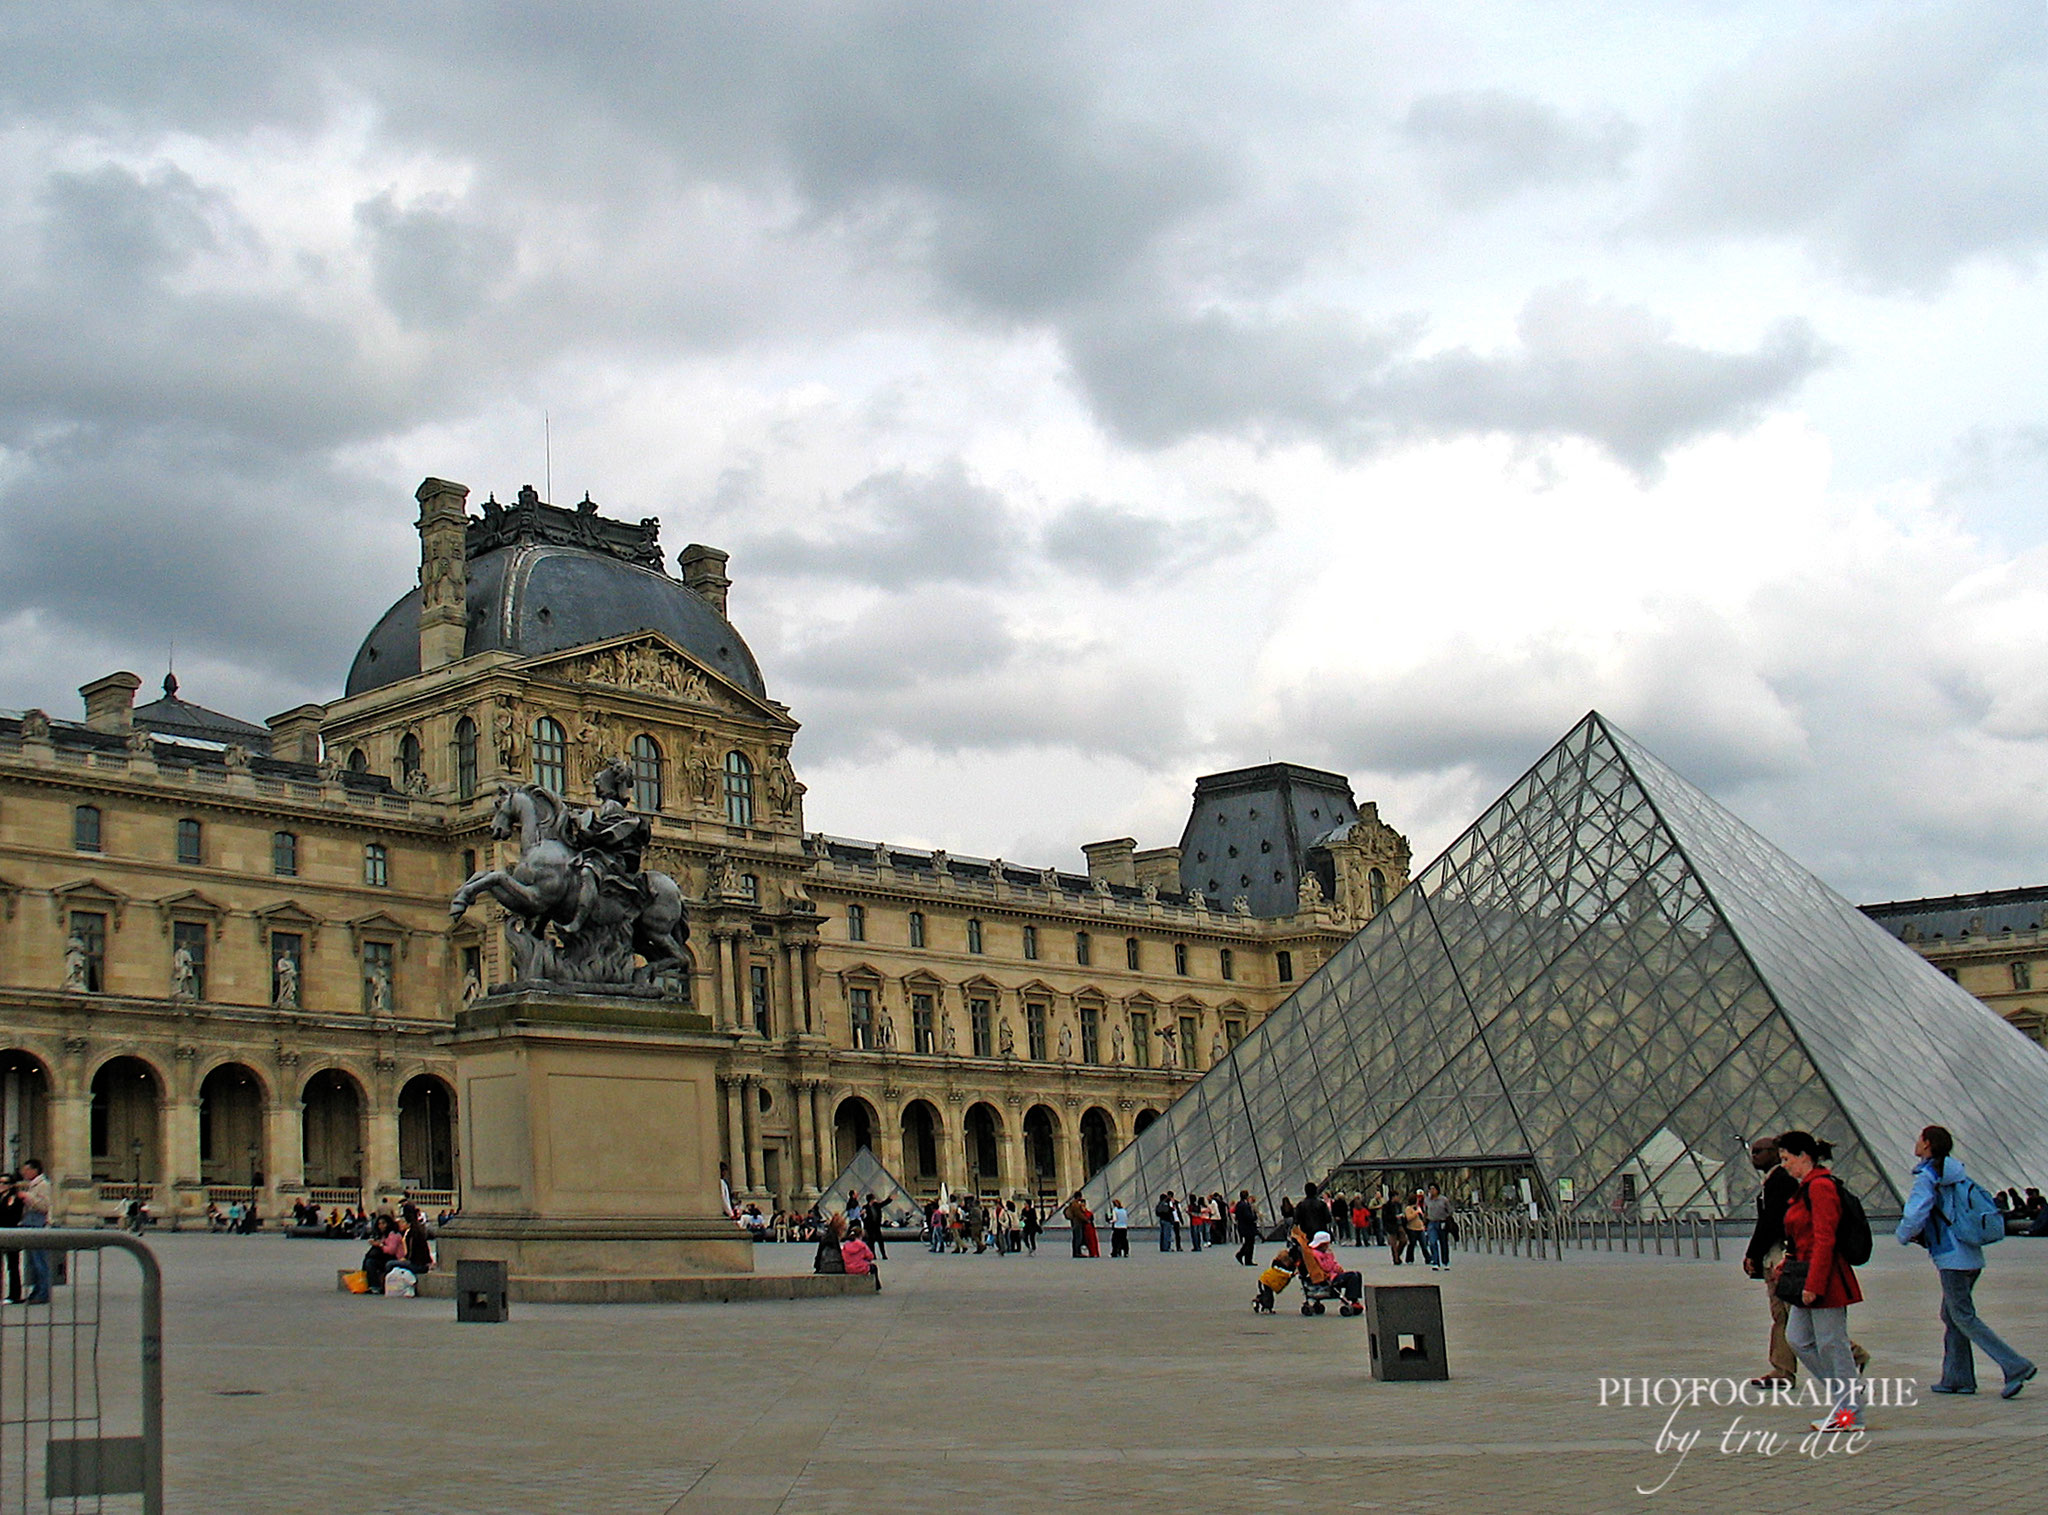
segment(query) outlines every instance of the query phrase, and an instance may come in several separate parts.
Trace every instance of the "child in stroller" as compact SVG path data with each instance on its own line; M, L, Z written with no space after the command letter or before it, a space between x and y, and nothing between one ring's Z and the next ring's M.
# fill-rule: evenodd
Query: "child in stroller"
M1329 1233L1320 1231L1312 1239L1295 1227L1284 1250L1261 1274L1253 1305L1255 1313L1274 1313L1276 1297L1298 1276L1302 1285L1301 1313L1305 1316L1322 1315L1328 1301L1337 1300L1341 1317L1354 1317L1364 1313L1359 1302L1363 1282L1359 1273L1342 1269L1335 1258Z

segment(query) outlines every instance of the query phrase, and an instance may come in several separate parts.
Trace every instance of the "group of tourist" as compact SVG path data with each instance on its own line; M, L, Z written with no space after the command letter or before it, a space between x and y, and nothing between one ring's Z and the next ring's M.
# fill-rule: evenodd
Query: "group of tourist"
M432 1229L414 1203L404 1202L396 1217L382 1212L371 1220L367 1239L370 1243L361 1266L370 1293L411 1292L419 1279L433 1268Z
M1763 1175L1752 1239L1743 1259L1744 1273L1767 1283L1771 1311L1770 1370L1750 1381L1757 1387L1790 1386L1800 1367L1835 1391L1827 1414L1813 1423L1816 1431L1850 1434L1864 1429L1862 1379L1870 1356L1850 1335L1847 1311L1865 1298L1854 1269L1869 1258L1873 1238L1862 1206L1827 1165L1834 1153L1830 1143L1800 1129L1752 1143L1751 1163ZM1940 1280L1944 1351L1941 1375L1929 1388L1938 1395L1974 1395L1977 1391L1974 1349L1981 1349L2002 1372L2001 1398L2014 1398L2038 1374L2036 1364L2010 1346L1976 1314L1973 1291L1985 1264L1983 1247L2010 1232L2012 1211L1971 1182L1947 1128L1930 1124L1916 1142L1912 1188L1894 1235L1900 1244L1925 1247Z
M986 1199L970 1194L928 1200L924 1212L924 1233L928 1250L935 1254L995 1251L999 1256L1025 1252L1035 1254L1044 1219L1035 1203L1022 1197L1012 1203L998 1196Z

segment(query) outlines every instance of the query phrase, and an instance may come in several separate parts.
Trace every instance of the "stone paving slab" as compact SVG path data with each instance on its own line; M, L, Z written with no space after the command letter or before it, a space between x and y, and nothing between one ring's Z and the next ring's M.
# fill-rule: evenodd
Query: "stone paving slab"
M1598 1253L1555 1262L1462 1255L1449 1275L1388 1267L1384 1252L1350 1251L1372 1281L1443 1285L1451 1381L1386 1385L1370 1379L1361 1322L1250 1313L1251 1276L1224 1251L1074 1262L1062 1248L1020 1258L933 1256L893 1243L882 1293L854 1299L681 1305L517 1306L505 1325L455 1324L450 1302L337 1296L330 1281L357 1246L271 1237L159 1237L167 1278L168 1460L172 1508L235 1511L695 1512L1108 1510L1143 1500L1179 1510L1684 1511L1984 1509L2037 1504L2048 1439L2048 1378L2009 1404L1991 1394L1874 1412L1868 1448L1853 1456L1721 1456L1711 1445L1731 1414L1704 1408L1689 1423L1704 1433L1677 1471L1653 1447L1666 1412L1599 1408L1601 1376L1746 1376L1762 1366L1766 1304L1733 1264ZM1856 1336L1874 1353L1873 1373L1931 1379L1939 1364L1938 1288L1922 1258L1889 1247L1864 1275L1871 1302L1851 1313ZM2020 1349L2048 1360L2048 1245L2016 1239L1993 1252L1979 1307ZM1745 1412L1745 1424L1799 1433L1811 1412ZM763 1247L764 1269L799 1269L809 1249Z

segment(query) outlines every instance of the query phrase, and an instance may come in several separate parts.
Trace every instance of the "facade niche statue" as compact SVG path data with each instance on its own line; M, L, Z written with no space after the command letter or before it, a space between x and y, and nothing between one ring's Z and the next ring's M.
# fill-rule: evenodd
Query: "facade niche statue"
M299 967L289 952L280 952L274 964L275 990L273 1003L275 1008L286 1009L296 1009L299 1005Z
M494 898L506 910L505 939L513 972L511 988L537 987L572 993L624 994L651 998L674 992L686 963L688 933L681 890L669 874L640 868L652 830L646 819L631 812L632 772L621 758L597 772L594 806L577 811L552 791L534 784L501 786L490 826L494 839L520 838L520 859L509 869L483 869L467 880L450 900L450 915L459 920L480 897Z
M190 1000L198 998L199 988L197 964L190 949L180 944L174 951L172 960L171 993L173 998Z
M73 933L67 940L65 947L64 962L65 966L63 988L67 992L88 992L88 957L85 945L81 937Z

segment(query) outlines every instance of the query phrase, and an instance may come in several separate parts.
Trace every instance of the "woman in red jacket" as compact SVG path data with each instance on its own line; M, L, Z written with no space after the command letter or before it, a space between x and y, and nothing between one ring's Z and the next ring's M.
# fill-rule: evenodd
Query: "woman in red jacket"
M1847 1308L1863 1298L1851 1266L1839 1256L1835 1246L1842 1201L1836 1181L1824 1164L1834 1154L1831 1145L1804 1131L1789 1131L1776 1139L1784 1168L1800 1185L1784 1216L1789 1252L1774 1286L1790 1305L1786 1339L1815 1382L1826 1384L1835 1397L1831 1412L1813 1425L1816 1430L1833 1432L1862 1430L1856 1366L1847 1321Z

